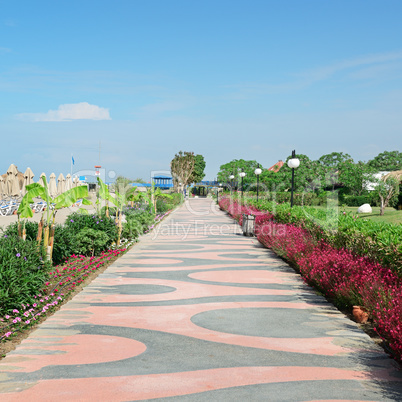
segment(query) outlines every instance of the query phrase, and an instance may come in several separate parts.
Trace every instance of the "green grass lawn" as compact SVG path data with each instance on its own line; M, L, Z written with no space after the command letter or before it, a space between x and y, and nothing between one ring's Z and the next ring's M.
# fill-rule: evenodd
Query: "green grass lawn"
M339 213L345 212L349 212L358 216L359 216L359 219L365 219L374 221L379 222L384 222L394 224L402 224L402 210L397 210L393 208L389 207L385 209L385 212L383 216L380 216L380 207L372 207L372 214L357 214L358 207L338 206ZM313 208L321 209L328 208L325 206L316 206ZM336 206L336 204L333 205Z
M380 207L372 207L372 214L358 214L359 218L368 219L379 222L383 222L395 224L402 224L402 210L396 210L393 208L386 208L383 216L380 216ZM356 213L358 207L340 207L339 210L341 212L345 211L348 212Z

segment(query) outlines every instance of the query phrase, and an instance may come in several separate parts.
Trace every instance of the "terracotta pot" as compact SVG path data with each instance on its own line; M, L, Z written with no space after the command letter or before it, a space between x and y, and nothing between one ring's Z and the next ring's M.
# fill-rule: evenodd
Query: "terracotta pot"
M368 313L363 307L359 306L353 306L353 316L356 322L359 323L363 324L367 322L369 317L369 315Z

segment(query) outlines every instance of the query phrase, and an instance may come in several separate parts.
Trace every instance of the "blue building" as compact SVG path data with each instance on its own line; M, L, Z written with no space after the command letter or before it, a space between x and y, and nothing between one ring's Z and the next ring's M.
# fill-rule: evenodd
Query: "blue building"
M155 175L155 176L151 178L151 181L155 183L155 186L160 188L162 190L167 190L173 188L173 179L171 176L165 175L160 175L162 174L158 175Z
M162 190L168 190L173 188L173 180L171 176L167 175L163 175L159 174L152 177L151 179L151 183L131 183L132 186L149 188L152 186L152 182L155 183L155 187L157 187L161 189Z

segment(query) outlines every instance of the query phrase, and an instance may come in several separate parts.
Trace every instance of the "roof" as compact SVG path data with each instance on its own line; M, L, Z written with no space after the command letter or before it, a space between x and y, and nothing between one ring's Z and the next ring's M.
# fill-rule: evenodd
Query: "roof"
M156 175L151 178L153 179L172 179L172 177L167 175Z
M267 169L270 171L274 171L276 173L283 167L284 163L282 160L279 160L278 162L269 168Z
M386 180L387 179L390 177L394 178L400 181L402 181L402 170L396 170L398 171L393 171L385 175L384 179Z

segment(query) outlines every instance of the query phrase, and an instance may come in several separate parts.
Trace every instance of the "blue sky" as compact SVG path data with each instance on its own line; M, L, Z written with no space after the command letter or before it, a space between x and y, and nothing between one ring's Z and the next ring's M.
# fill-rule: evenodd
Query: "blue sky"
M402 1L339 0L227 1L128 0L112 1L0 1L0 170L3 174L12 162L22 171L29 165L38 179L41 172L69 173L72 153L75 160L74 171L89 169L99 162L99 141L101 145L100 162L106 169L128 177L148 179L151 171L169 169L170 161L179 150L192 151L205 156L207 179L214 179L220 165L235 159L254 159L268 167L289 155L293 149L314 159L334 151L350 153L355 160L368 160L385 150L402 150Z

